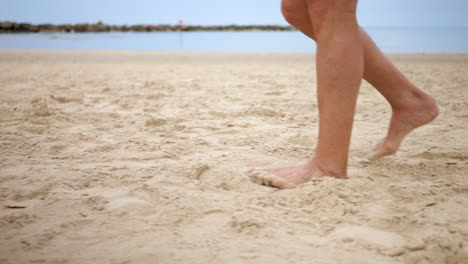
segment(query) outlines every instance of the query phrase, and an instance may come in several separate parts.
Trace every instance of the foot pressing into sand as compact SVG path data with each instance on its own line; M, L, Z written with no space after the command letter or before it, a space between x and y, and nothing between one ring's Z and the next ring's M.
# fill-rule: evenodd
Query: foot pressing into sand
M424 94L420 97L415 99L412 103L407 106L398 108L394 108L388 131L387 136L378 143L371 156L371 159L377 159L394 154L399 148L403 140L411 131L432 121L438 116L439 112L438 106L433 98L426 94Z
M321 178L319 177L329 176L329 174L322 170L316 163L313 159L305 163L295 166L282 167L278 168L264 169L251 169L248 173L249 177L256 183L281 189L287 189L294 188L307 182L315 178ZM347 178L345 177L341 177L335 176L338 178Z
M439 115L439 110L435 101L431 96L425 94L414 100L409 106L405 107L394 108L387 135L375 148L371 158L377 159L394 154L398 149L405 136L409 134L412 130L429 123L435 119ZM294 188L307 182L313 179L328 176L339 178L348 178L345 176L339 175L335 175L331 173L327 173L319 167L314 158L304 164L294 166L266 169L253 169L248 172L249 177L255 182L261 184L282 189Z

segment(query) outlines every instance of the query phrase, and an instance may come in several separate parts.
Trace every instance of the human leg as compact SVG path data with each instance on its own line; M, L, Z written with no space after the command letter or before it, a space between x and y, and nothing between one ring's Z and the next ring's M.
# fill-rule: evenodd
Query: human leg
M361 38L363 39L365 63L364 79L372 85L384 96L391 106L392 110L392 115L386 137L379 142L374 151L371 158L379 158L394 154L398 149L404 138L413 130L432 121L437 117L439 112L438 107L433 97L425 93L405 77L385 56L365 31L361 28Z
M319 136L314 160L323 171L329 175L343 178L347 178L347 164L350 141L357 96L364 69L364 55L356 15L357 0L314 1L308 0L309 6L308 10L311 17L321 17L314 23L317 45L316 63L317 67L317 91L319 114Z
M357 0L342 1L338 0L318 0L309 2L308 9L310 16L321 17L315 22L317 45L317 76L319 115L319 136L315 156L305 164L297 166L269 170L267 173L251 172L250 176L254 179L279 188L292 188L313 178L326 175L341 178L347 178L347 162L354 114L358 91L364 70L364 62L363 47L355 14Z
M378 158L395 153L405 136L414 129L430 122L438 115L438 108L433 98L418 88L403 75L384 55L365 31L364 29L360 28L360 34L364 50L364 79L376 88L387 100L391 106L393 113L387 135L377 146L372 156ZM308 12L308 4L307 0L282 0L282 12L287 21L306 35L312 39L316 40L316 32L314 32L313 22L317 17L310 16Z

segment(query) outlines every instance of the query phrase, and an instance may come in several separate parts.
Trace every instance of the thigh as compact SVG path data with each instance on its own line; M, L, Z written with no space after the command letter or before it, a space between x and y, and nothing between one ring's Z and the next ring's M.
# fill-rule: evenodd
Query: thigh
M287 12L288 13L292 13L298 15L302 15L300 14L307 16L308 12L307 13L308 8L308 4L307 1L309 0L282 0L282 1L281 5L283 13Z
M282 0L282 11L283 15L288 22L296 28L314 40L314 33L313 24L310 16L308 10L308 5L307 0Z
M356 13L357 6L358 0L306 0L308 8L309 14L318 16L322 15L331 11L351 13Z
M326 19L331 17L340 18L356 17L357 0L306 0L307 2L308 12L312 26L317 34L321 25Z

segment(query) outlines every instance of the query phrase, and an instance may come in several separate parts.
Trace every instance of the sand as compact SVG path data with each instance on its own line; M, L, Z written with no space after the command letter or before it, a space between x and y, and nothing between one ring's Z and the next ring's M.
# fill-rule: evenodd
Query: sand
M407 138L397 155L378 161L369 161L367 157L374 145L385 134L391 111L383 98L367 83L362 83L350 153L350 180L323 178L291 190L278 190L254 184L243 173L251 167L263 167L298 163L312 156L317 135L317 103L315 97L314 56L303 54L188 53L40 51L0 51L0 263L468 263L468 55L399 55L391 58L416 84L436 97L441 109L441 116L431 124L417 130Z

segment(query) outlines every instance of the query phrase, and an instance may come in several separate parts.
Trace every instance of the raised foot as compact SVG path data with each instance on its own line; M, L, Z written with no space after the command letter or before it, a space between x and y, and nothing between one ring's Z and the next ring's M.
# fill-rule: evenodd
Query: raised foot
M318 167L313 160L312 160L300 165L267 169L257 170L259 169L252 169L248 171L249 177L256 183L281 189L287 189L294 188L307 182L315 178L318 178L330 175L325 172ZM335 176L338 178L347 178L345 177L341 177Z
M412 131L417 128L427 124L434 120L439 115L439 109L434 99L428 95L427 94L409 107L400 109L394 109L389 128L386 137L381 140L376 146L371 156L372 159L378 159L396 153L405 137Z

